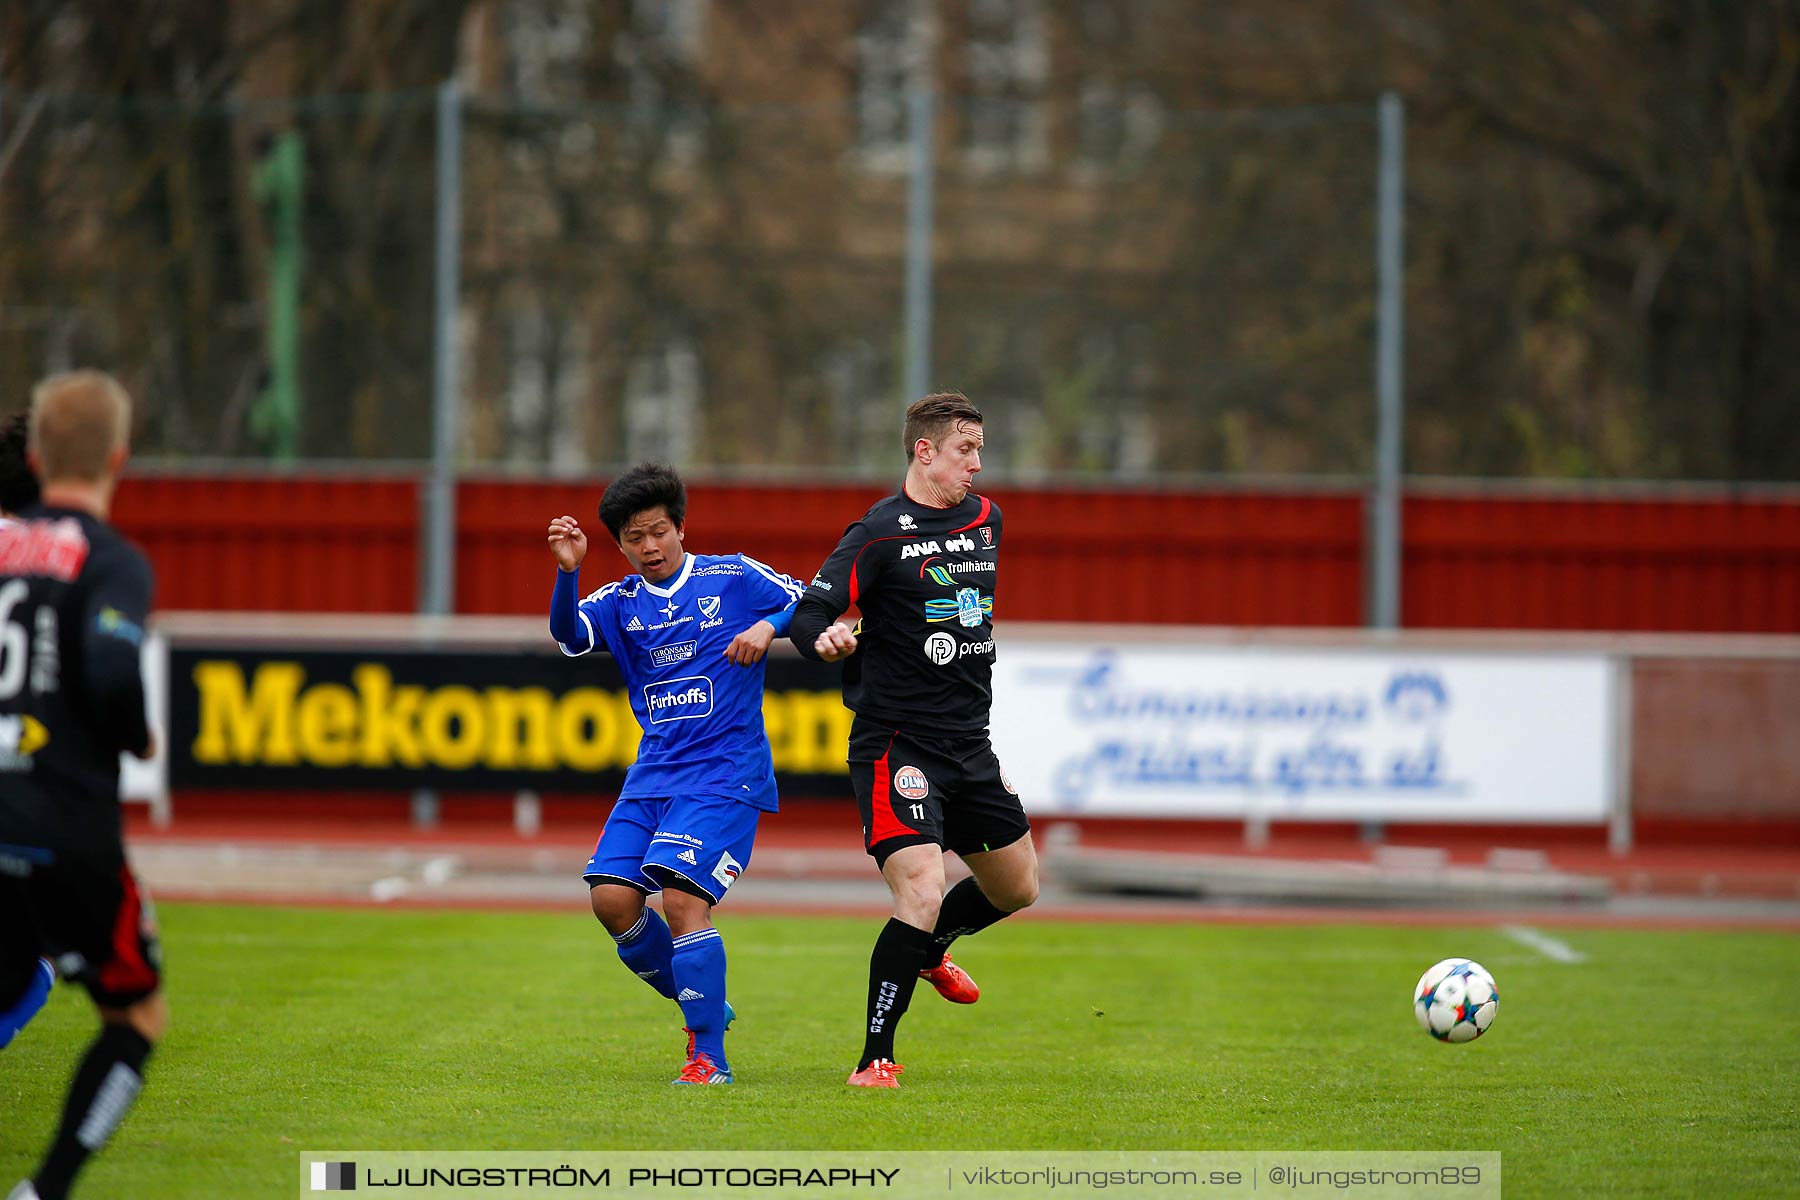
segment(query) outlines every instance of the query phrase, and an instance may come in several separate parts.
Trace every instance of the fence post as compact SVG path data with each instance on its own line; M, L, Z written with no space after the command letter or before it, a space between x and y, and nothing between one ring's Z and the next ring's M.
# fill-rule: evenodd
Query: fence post
M432 459L426 487L424 583L421 610L429 614L448 614L454 610L455 510L456 454L460 429L458 320L461 212L462 99L456 80L442 82L436 93L437 128L433 338L434 348Z
M910 153L905 278L905 337L904 400L908 404L931 391L932 264L935 151L934 128L934 94L930 86L916 86L908 93Z
M434 349L432 457L423 495L425 536L421 612L445 616L454 610L456 498L456 454L460 430L458 316L460 288L461 179L463 101L455 78L443 81L436 91L436 180L433 331ZM437 826L441 817L441 799L433 788L414 791L411 804L412 824L423 829Z
M1610 852L1617 857L1629 854L1634 846L1631 787L1633 683L1636 659L1628 653L1621 652L1611 660L1613 701L1610 716L1612 728L1612 785L1609 800L1608 843Z
M1404 262L1403 239L1404 197L1404 110L1401 98L1394 92L1384 92L1378 103L1379 154L1377 212L1377 325L1375 370L1377 399L1376 477L1369 524L1369 544L1365 557L1369 581L1368 625L1382 630L1400 627L1401 549L1401 481L1403 440L1403 370Z

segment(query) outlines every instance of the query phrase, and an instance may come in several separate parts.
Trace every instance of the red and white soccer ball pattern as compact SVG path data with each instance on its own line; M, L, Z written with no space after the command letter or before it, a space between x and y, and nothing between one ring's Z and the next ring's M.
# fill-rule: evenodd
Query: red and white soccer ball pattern
M1493 976L1478 963L1462 958L1450 958L1433 965L1421 977L1415 990L1415 1014L1421 1026L1437 1040L1454 1043L1473 1041L1488 1029L1497 1013L1498 994Z

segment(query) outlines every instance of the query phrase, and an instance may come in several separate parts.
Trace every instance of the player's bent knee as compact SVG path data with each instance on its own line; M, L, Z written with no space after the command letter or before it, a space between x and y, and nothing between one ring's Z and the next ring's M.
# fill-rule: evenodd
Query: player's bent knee
M616 936L629 932L640 916L644 907L645 897L629 887L601 884L593 887L590 892L591 904L595 916L610 933Z
M1008 880L996 886L983 882L983 893L996 908L1006 912L1015 912L1030 906L1039 898L1039 888L1035 869L1019 879Z
M1032 905L1039 898L1039 888L1035 870L1030 876L1017 882L1003 891L1002 896L989 898L996 906L1009 912L1015 912Z
M685 892L667 888L663 891L663 908L672 933L677 937L698 931L711 925L710 914L712 906L710 900Z
M906 885L894 890L896 916L917 927L928 929L935 925L942 902L942 893L938 885L920 881L915 885L912 880Z
M124 1007L100 1009L104 1024L128 1025L147 1041L154 1043L165 1034L169 1021L169 1012L165 995L159 990L136 1002Z

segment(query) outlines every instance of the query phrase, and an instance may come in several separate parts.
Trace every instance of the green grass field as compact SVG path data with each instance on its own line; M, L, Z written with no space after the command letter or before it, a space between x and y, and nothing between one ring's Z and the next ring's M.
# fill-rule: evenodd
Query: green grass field
M300 1149L824 1149L1501 1150L1507 1195L1794 1195L1800 1188L1800 1048L1789 1002L1800 989L1800 938L1764 933L1562 932L1587 962L1559 964L1482 926L1415 931L1354 924L1291 927L1059 924L1025 917L961 944L958 955L985 989L979 1006L951 1007L923 986L900 1032L904 1090L877 1094L843 1086L857 1050L872 920L724 917L738 1025L728 1041L738 1081L732 1088L670 1089L683 1050L678 1011L624 972L602 931L586 916L164 905L161 914L174 1026L151 1065L149 1086L116 1140L83 1177L83 1195L149 1197L290 1196ZM69 1070L93 1023L84 995L64 987L0 1060L0 1191L28 1170L52 1127ZM1438 1045L1416 1027L1409 990L1424 967L1450 954L1478 958L1496 974L1503 1000L1493 1031L1470 1046Z

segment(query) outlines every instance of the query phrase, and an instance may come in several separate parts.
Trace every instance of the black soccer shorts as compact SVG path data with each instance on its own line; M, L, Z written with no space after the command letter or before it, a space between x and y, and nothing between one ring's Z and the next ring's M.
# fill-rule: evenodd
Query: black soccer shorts
M160 985L160 951L151 908L121 853L53 853L38 848L0 845L0 975L8 978L22 970L28 973L39 956L50 958L63 978L81 982L102 1008L125 1008L153 994Z
M910 845L935 844L960 855L1000 849L1027 835L1031 829L1018 795L1011 787L986 734L922 737L858 717L852 723L847 764L863 825L865 847L880 867L893 852Z

